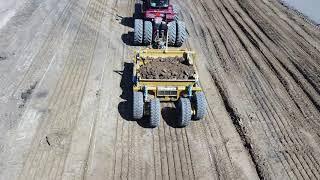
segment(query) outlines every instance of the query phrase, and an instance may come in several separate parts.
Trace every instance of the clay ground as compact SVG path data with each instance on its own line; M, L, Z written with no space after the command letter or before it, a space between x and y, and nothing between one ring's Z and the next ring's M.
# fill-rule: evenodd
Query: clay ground
M186 128L175 128L172 122L175 120L174 104L163 104L161 127L153 129L145 128L143 121L135 122L130 117L130 108L131 94L130 88L133 50L140 48L132 46L132 18L135 0L24 0L5 6L8 11L0 11L4 22L0 34L0 179L138 179L279 179L320 179L320 31L295 12L284 7L276 0L177 0L173 2L181 8L181 18L186 22L189 36L185 47L193 49L198 55L197 67L208 104L208 114L204 120L193 122Z

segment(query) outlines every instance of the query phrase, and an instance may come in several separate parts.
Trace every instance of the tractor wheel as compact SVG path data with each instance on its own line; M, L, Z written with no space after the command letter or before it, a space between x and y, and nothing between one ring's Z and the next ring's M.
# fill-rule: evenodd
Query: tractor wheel
M187 98L180 98L177 105L178 113L178 115L177 126L182 127L184 127L188 125L191 119L192 115L192 110L190 100Z
M192 102L195 110L195 115L193 117L194 120L199 120L203 118L204 118L204 117L206 113L206 109L207 107L204 93L202 92L196 92L192 98Z
M152 23L151 21L144 21L144 34L143 43L146 45L150 45L152 41L153 28Z
M179 6L175 4L172 5L173 9L174 14L175 12L175 17L174 18L176 21L180 19L179 16L181 10Z
M176 14L180 13L181 9L180 8L177 4L173 4L172 6L174 14L175 13Z
M135 19L134 24L134 39L133 41L134 45L141 45L143 40L143 20L141 19Z
M185 23L181 21L177 21L177 30L176 45L175 43L176 47L181 47L185 40L187 35L185 24Z
M175 45L176 37L176 22L172 21L173 22L169 22L168 25L168 32L167 30L168 36L168 44L169 46L173 46Z
M159 126L160 125L161 109L160 104L160 100L156 98L154 99L152 99L150 103L150 112L149 123L149 127L154 128Z
M137 2L136 4L135 2L135 7L134 18L142 18L142 3L141 2Z
M142 118L144 113L143 110L144 112L144 106L143 93L141 92L133 92L133 119L134 119L138 120Z

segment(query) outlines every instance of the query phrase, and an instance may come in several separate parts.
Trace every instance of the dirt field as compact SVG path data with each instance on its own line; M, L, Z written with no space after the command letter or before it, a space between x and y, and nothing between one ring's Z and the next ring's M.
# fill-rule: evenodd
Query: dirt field
M175 128L172 122L175 118L174 104L163 104L161 126L155 129L146 128L143 121L135 122L130 118L131 88L131 78L133 50L140 48L132 46L132 17L135 0L21 0L18 5L7 6L15 9L3 12L1 16L6 17L0 30L0 179L138 179L267 179L320 179L320 31L295 12L284 7L276 0L177 0L173 2L181 7L181 16L187 25L189 39L185 46L197 52L199 59L197 63L201 83L206 95L208 106L208 114L204 120L192 122L187 128Z

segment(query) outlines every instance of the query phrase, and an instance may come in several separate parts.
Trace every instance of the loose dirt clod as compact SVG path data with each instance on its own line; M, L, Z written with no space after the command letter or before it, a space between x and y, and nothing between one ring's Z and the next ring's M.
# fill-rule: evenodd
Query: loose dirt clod
M145 79L184 79L184 80L188 79L192 79L194 74L194 69L193 65L189 65L186 60L182 57L178 57L158 58L150 58L148 57L144 59L149 62L148 63L140 68L140 73L142 78Z
M31 96L31 95L37 84L37 82L36 82L30 86L30 88L25 91L21 93L21 97L23 101L23 105L22 103L19 107L21 108L25 106L24 105Z
M0 61L6 60L8 58L5 56L0 56Z

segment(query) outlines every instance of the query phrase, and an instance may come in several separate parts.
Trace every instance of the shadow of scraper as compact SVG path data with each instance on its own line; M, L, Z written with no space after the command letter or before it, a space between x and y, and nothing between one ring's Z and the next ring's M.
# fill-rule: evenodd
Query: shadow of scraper
M166 123L168 125L171 127L176 128L182 128L177 125L177 120L178 116L177 113L177 109L174 107L164 107L163 109L162 107L161 114L163 119Z
M124 43L129 46L134 46L133 41L134 32L132 31L127 32L129 33L125 33L121 35L121 38ZM126 27L135 28L133 27L134 25L134 18L130 17L124 17L117 15L117 16L120 20L120 24Z
M122 34L121 38L124 43L128 46L135 46L133 42L133 40L134 32L127 32L129 33Z
M120 15L117 14L117 19L119 20L120 24L126 27L128 27L132 29L132 31L130 31L127 33L122 34L121 38L124 43L129 46L136 46L133 43L133 38L134 34L133 30L134 26L134 20L137 19L142 19L141 13L135 13L134 12L133 17L124 17ZM140 12L141 10L141 5L137 4L135 6L135 12Z
M126 63L125 62L123 71L113 71L116 73L122 76L120 84L120 86L122 90L122 94L119 96L125 101L121 101L118 105L118 111L121 116L124 120L131 121L136 121L131 117L133 117L132 104L133 91L132 90L133 84L132 79L133 67L133 63ZM147 120L148 119L144 118L136 122L142 127L145 128L149 128L149 126L147 124Z

